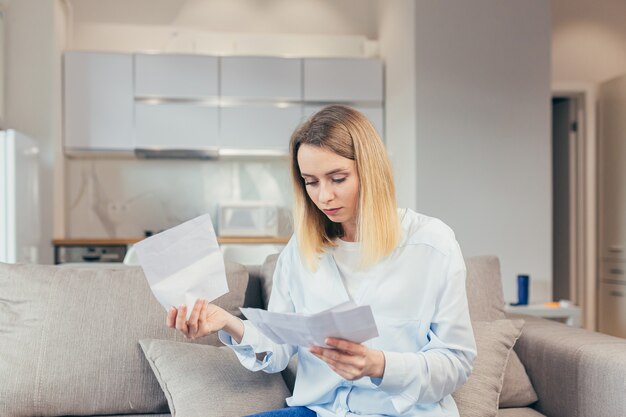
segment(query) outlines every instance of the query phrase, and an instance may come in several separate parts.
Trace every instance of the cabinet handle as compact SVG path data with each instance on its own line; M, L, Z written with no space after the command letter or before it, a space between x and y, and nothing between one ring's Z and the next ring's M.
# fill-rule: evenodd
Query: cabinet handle
M625 295L620 291L613 290L609 292L609 295L618 297L622 297Z
M615 268L611 268L610 271L611 274L622 275L623 275L624 271L621 269Z

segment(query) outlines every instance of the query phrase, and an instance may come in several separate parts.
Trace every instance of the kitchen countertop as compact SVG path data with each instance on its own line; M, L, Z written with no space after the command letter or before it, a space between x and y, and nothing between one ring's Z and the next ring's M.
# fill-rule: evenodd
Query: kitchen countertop
M116 246L134 244L145 238L135 237L137 238L79 238L53 239L52 242L54 246L87 246L92 245L97 246ZM218 236L217 239L219 244L286 244L289 240L291 236L267 237L250 237L228 236Z

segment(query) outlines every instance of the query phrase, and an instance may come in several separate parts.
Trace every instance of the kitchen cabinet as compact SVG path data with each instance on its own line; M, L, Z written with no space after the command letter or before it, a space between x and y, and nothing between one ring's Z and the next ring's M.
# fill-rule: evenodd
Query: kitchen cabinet
M383 103L383 65L381 60L377 59L353 58L305 58L303 62L304 84L304 100L311 102L330 102L343 103L376 102Z
M135 134L134 145L136 149L166 150L177 149L212 149L217 152L219 131L218 104L219 95L218 72L218 58L211 56L175 54L135 54L134 59L135 83Z
M351 106L362 113L370 120L380 136L380 137L384 139L384 111L382 106L371 106L367 107L361 106ZM304 117L307 118L323 108L323 105L315 105L305 104L304 109Z
M217 99L219 95L218 74L218 58L213 56L174 54L134 54L135 98L184 99Z
M599 294L599 331L601 332L619 337L626 338L626 284L622 284L605 282L601 282Z
M621 76L601 84L598 96L598 109L599 133L598 137L599 187L599 259L600 273L598 309L598 325L599 331L621 337L626 337L626 144L624 140L626 133L626 120L623 116L626 109L626 76Z
M300 101L302 97L302 59L273 57L256 57L233 56L220 58L220 90L222 98L229 99L283 101Z
M159 104L135 103L135 148L140 149L203 149L212 148L217 152L218 140L218 108L214 106L208 106L192 103L163 103Z
M95 52L84 52L72 51L64 53L64 147L69 150L99 150L103 151L122 150L131 151L133 146L133 77L132 56L128 54Z
M294 58L239 56L222 57L182 54L124 54L100 52L66 52L65 57L64 110L66 150L134 150L219 149L222 155L250 155L286 153L291 134L304 118L328 104L343 103L355 107L366 115L383 137L383 76L382 61L374 59L336 58Z
M302 107L298 105L277 106L269 105L242 104L230 107L226 106L220 109L220 148L222 153L241 153L259 151L276 151L284 153L288 151L289 142L291 135L302 119Z
M599 97L599 122L600 133L599 137L600 193L600 212L601 254L604 259L626 259L626 142L623 137L626 133L626 119L622 116L626 110L626 75L606 82L601 85Z

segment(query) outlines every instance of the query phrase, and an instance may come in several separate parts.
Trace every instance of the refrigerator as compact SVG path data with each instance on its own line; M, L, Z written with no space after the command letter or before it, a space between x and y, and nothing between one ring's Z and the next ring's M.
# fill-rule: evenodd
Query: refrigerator
M599 157L598 162L599 184L599 267L598 328L600 332L626 338L626 116L626 75L601 83L598 94L598 118L599 126L598 147Z
M39 258L40 232L40 222L39 175L38 171L39 161L39 150L34 140L14 130L0 130L0 262L11 263L38 263Z

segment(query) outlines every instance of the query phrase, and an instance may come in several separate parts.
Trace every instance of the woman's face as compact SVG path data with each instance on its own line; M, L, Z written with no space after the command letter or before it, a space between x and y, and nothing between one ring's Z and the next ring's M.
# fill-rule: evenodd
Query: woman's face
M343 224L344 227L356 224L359 195L359 179L356 169L355 161L318 147L304 144L300 146L297 156L298 164L309 197L320 210L326 214L331 221Z

